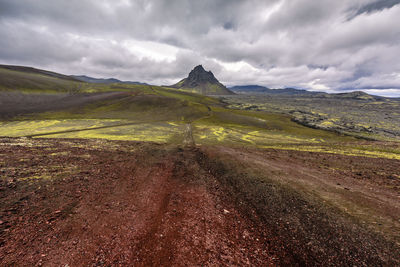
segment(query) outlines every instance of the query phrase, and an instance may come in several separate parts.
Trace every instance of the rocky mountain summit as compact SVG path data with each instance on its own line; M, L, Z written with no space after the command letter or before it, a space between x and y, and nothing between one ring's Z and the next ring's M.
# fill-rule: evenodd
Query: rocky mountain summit
M188 77L182 80L176 84L170 87L200 93L206 95L229 95L234 93L228 89L221 83L215 78L214 74L210 71L205 70L202 65L198 65L189 73Z

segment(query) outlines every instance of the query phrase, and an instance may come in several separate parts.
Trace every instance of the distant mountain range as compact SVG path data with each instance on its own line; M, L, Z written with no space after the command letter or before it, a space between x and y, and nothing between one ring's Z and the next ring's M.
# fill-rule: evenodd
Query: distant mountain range
M98 83L109 84L113 83L132 84L142 85L146 85L148 84L134 81L123 81L113 78L106 78L108 79L100 78L95 78L83 75L72 75L70 76L77 80L89 83Z
M255 94L286 95L314 97L327 98L337 98L361 100L376 100L385 99L385 97L371 95L361 91L356 91L345 93L337 93L333 94L329 93L321 92L308 91L303 89L287 88L279 89L271 89L267 87L263 86L255 85L244 85L242 86L237 86L229 87L229 89L236 93L241 94Z
M331 94L323 92L314 92L301 89L290 88L276 89L271 89L267 87L258 85L246 85L229 87L229 89L217 80L211 71L206 71L200 64L192 70L187 77L176 84L169 87L202 94L207 95L218 95L245 94L260 94L271 95L294 96L303 96L321 98L336 98L362 100L382 100L386 97L371 95L361 91L356 91L345 93L341 93ZM72 91L79 87L81 82L101 84L110 84L114 83L144 85L149 84L133 81L123 81L113 78L104 79L102 78L95 78L83 75L66 75L44 70L24 66L4 65L0 65L0 89L10 90L14 88L23 88L27 90L62 91ZM400 98L393 98L400 101Z
M221 83L217 80L211 71L206 71L202 65L198 65L189 73L188 77L183 79L176 84L172 85L170 87L198 93L205 95L229 95L234 93L227 88Z

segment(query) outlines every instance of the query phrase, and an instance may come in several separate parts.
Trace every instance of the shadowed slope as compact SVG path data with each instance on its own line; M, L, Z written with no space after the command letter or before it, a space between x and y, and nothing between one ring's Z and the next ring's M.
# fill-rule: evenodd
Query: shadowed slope
M16 66L0 65L0 91L15 91L17 90L27 92L56 93L62 92L67 93L74 93L79 91L83 83L69 76L43 70L28 67Z

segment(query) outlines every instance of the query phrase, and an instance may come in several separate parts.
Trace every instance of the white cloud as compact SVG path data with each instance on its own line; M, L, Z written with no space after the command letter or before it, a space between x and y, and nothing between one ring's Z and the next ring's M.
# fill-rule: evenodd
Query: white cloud
M325 85L320 83L321 79L316 79L306 84L309 86L307 87L311 89L311 91L327 91L330 89Z
M399 97L400 95L400 89L366 89L362 90L370 94L375 95L390 97Z
M355 89L381 90L383 95L389 88L391 94L396 94L400 84L399 74L400 70L400 29L397 25L400 15L400 6L393 0L382 2L371 0L323 0L319 1L309 0L205 0L201 1L179 0L174 1L152 0L104 0L100 1L90 0L51 1L41 0L0 0L0 59L1 63L28 65L50 69L68 74L85 74L100 77L114 77L127 80L135 80L158 84L174 83L184 77L195 65L200 64L213 71L220 80L228 85L241 84L259 84L274 88L287 86L302 87L313 90L332 91Z
M148 58L160 62L165 60L170 62L176 59L177 54L179 50L177 47L166 44L148 41L126 40L121 43L121 46L125 48L135 55L141 59Z

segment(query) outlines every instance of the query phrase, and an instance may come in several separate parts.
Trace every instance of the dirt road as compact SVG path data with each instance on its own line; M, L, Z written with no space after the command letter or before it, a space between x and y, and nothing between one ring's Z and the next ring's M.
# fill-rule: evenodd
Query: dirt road
M1 153L12 152L2 167L2 195L0 265L8 265L87 266L117 265L156 266L235 265L271 265L279 258L271 253L262 231L250 220L240 214L232 203L226 201L215 180L192 164L187 152L178 150L166 152L154 150L136 144L124 145L124 151L110 151L110 145L102 144L95 150L87 149L90 145L76 141L38 144L29 147L12 144L1 146ZM47 181L43 173L55 173L49 166L63 165L63 169L74 169L69 173ZM17 159L26 159L21 166Z
M185 129L183 135L184 137L183 144L187 146L194 146L195 144L195 142L193 136L192 129L192 125L193 124L189 123L185 125Z

